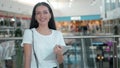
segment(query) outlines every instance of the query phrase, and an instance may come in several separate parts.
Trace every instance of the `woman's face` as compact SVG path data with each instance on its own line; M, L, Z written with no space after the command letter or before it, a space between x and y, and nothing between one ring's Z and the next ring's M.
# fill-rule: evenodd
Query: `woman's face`
M42 5L40 6L38 6L35 11L35 18L39 24L40 25L48 25L48 23L51 17L51 15L47 7Z

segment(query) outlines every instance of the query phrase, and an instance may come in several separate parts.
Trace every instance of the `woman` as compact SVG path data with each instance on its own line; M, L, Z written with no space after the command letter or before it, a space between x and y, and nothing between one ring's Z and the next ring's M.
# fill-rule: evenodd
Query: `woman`
M34 52L35 52L38 62L38 64L39 68L57 68L57 64L59 63L60 65L63 61L62 46L65 46L65 43L61 32L56 30L56 29L53 13L51 8L48 4L44 2L39 2L41 3L37 3L33 9L31 22L30 25L30 29L26 29L23 36L23 40L22 45L24 48L24 59L25 57L24 64L24 68L37 68L35 57L33 53ZM53 56L49 56L52 58L50 59L46 59L46 57L50 54L52 54L53 52ZM34 43L32 42L34 39Z

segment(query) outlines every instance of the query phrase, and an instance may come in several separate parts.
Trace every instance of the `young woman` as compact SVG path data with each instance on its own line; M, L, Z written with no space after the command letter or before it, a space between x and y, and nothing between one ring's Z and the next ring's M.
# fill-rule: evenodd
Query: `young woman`
M63 57L62 50L63 50L62 46L65 46L65 43L61 32L56 30L55 22L54 20L54 16L51 8L48 4L44 2L39 2L41 3L38 3L34 6L32 14L32 17L30 25L30 29L26 29L23 36L23 40L22 45L24 48L24 68L37 68L37 65L36 64L38 63L39 68L57 68L59 62L60 65L63 61ZM49 56L52 58L50 59L46 59L46 58L49 54L53 54L53 56ZM34 51L36 55L36 57L35 59ZM36 62L36 58L37 58L38 62ZM34 44L33 42L34 40Z

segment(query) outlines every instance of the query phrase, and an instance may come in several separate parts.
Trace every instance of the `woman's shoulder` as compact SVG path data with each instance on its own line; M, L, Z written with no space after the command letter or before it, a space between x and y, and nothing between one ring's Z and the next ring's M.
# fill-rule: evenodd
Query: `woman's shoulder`
M33 29L25 29L25 32L30 32L35 30L35 28L31 28Z
M24 32L30 32L32 30L30 29L25 29Z
M62 32L58 30L53 30L54 35L56 35L61 36L62 34Z
M33 30L33 33L35 29L33 28L31 29L26 29L25 28L24 33L31 34Z
M58 30L53 30L54 33L56 33L60 34L62 32Z

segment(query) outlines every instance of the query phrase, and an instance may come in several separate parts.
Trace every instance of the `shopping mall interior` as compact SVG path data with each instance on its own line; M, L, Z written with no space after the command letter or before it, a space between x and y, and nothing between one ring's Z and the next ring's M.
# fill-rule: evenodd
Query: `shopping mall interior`
M120 68L120 0L0 0L0 68L23 68L23 47L20 46L22 41L24 30L29 28L33 6L38 2L47 2L52 8L54 14L55 20L55 24L58 30L62 32L66 46L70 46L71 48L65 52L64 56L64 60L62 64L61 63L60 68Z

